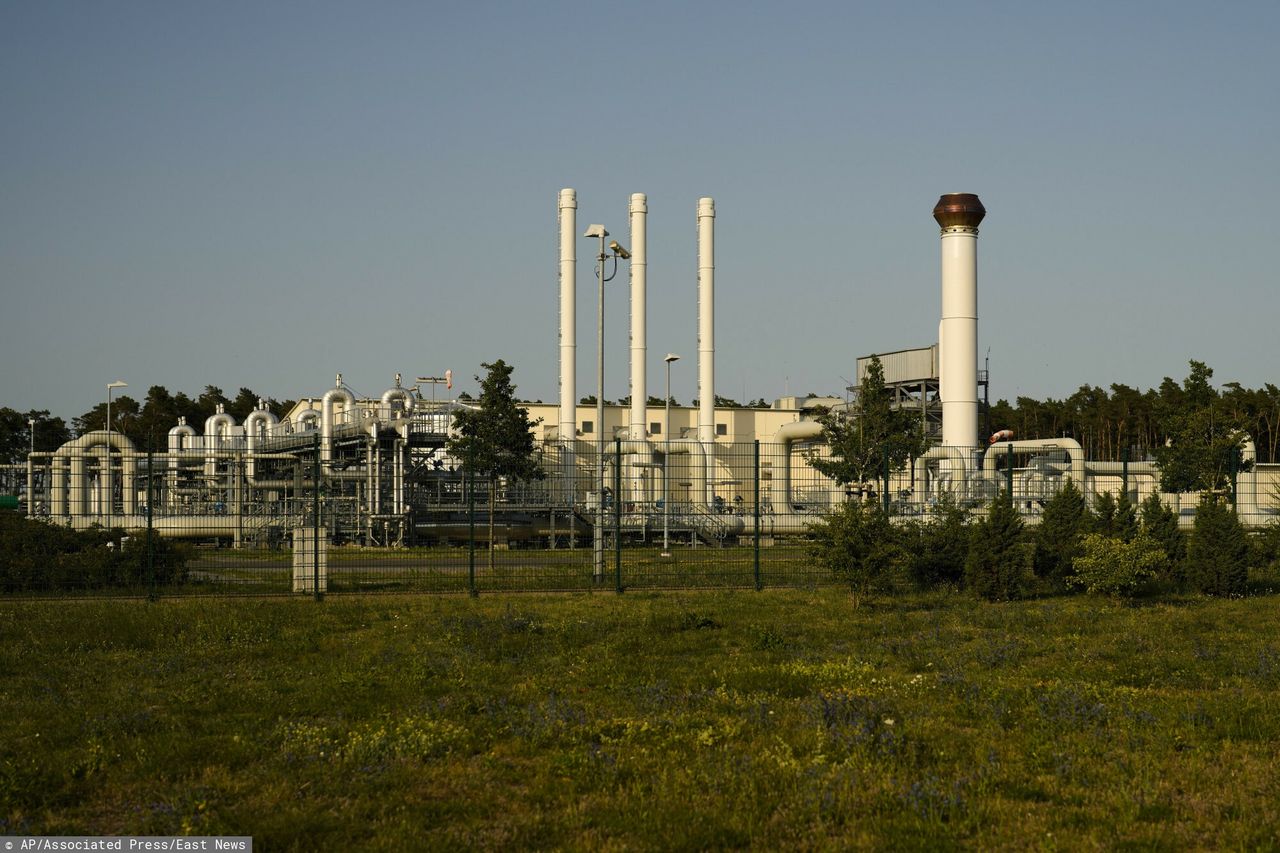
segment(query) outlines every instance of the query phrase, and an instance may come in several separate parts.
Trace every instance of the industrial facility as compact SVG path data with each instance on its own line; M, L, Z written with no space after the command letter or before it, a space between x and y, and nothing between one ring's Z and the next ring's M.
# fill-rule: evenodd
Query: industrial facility
M782 398L767 408L717 407L715 391L715 202L710 197L697 200L698 403L695 407L652 405L646 318L647 196L630 196L628 248L595 223L580 234L575 190L558 193L559 401L528 404L543 480L496 483L497 522L502 542L555 548L602 542L605 507L622 507L619 528L627 538L692 545L729 543L750 529L774 537L802 534L814 517L862 492L826 479L809 462L825 453L817 412L843 405L844 399ZM210 540L236 547L271 547L287 541L324 505L325 533L333 543L393 546L455 541L465 537L464 502L490 485L468 482L465 467L447 448L457 412L475 403L456 399L437 401L397 375L379 399L358 399L338 375L332 387L300 401L279 419L262 405L240 423L221 410L201 424L174 423L163 451L141 453L121 432L94 430L5 472L5 486L30 516L80 529L98 525L131 531L150 527L169 537ZM1003 433L991 444L979 424L988 378L978 367L977 236L986 211L976 194L943 194L933 211L942 244L940 317L937 344L878 355L895 407L918 414L931 447L886 482L870 485L902 514L921 514L945 494L976 508L1007 487L1024 515L1033 522L1044 502L1069 478L1087 494L1124 491L1134 503L1158 489L1159 475L1152 461L1092 462L1071 438L1025 439ZM581 405L577 363L578 241L584 237L600 247L592 256L600 286L625 262L630 276L629 403L609 405L603 399L603 351L599 336L594 405ZM1280 466L1255 464L1238 475L1236 507L1244 524L1255 527L1275 518ZM1196 495L1162 495L1177 512L1195 506ZM857 360L859 381L871 356ZM1257 463L1249 442L1244 461Z

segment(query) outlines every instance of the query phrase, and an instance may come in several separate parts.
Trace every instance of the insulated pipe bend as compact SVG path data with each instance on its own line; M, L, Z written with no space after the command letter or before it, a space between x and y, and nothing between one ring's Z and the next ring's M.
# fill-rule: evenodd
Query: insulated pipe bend
M941 445L929 449L916 459L916 465L914 491L917 499L922 499L929 494L929 478L928 465L929 461L946 459L953 462L951 474L960 478L960 493L964 493L967 480L966 455L963 448L949 445Z
M396 386L384 392L381 399L380 415L388 420L396 417L406 417L412 414L414 409L414 399L409 390L402 387ZM399 409L394 408L393 403L398 400L401 404Z
M775 499L773 503L773 515L795 515L791 493L791 445L798 441L820 438L823 432L823 426L818 421L796 421L785 424L776 431L770 444L768 454L774 481L779 483L779 472L781 472L781 504Z
M245 466L246 476L251 484L256 474L256 458L257 442L269 436L272 427L278 424L278 419L274 414L267 410L260 408L248 415L244 424L246 436L246 461Z
M168 450L175 451L190 448L196 434L194 428L187 424L185 417L179 417L179 424L171 428L168 434Z
M318 428L321 417L321 411L314 409L305 409L297 414L294 421L295 427L295 433L299 433L314 430Z
M88 515L88 486L85 463L86 452L97 447L110 448L119 451L122 459L122 472L127 486L123 489L125 512L136 512L137 504L136 491L129 486L136 475L137 455L134 445L124 434L114 431L96 430L87 433L63 445L54 455L51 503L53 516L58 517L68 512L72 517ZM66 481L64 464L67 459L70 463L70 485ZM71 493L69 502L64 494L68 487Z
M321 442L320 455L324 473L328 475L333 473L331 468L332 458L332 445L336 422L335 404L341 400L344 407L344 413L349 421L354 409L354 397L349 391L340 387L335 387L326 392L322 399L321 418Z
M669 455L689 454L692 468L691 485L691 494L696 498L695 503L701 506L706 506L706 499L708 478L707 474L708 464L706 449L699 440L691 438L669 439ZM663 475L669 477L669 469Z
M1076 440L1066 437L1051 439L1028 439L1003 442L990 446L987 450L983 460L983 478L988 479L998 476L997 465L997 457L1008 454L1011 445L1014 452L1041 450L1056 450L1068 452L1070 459L1069 475L1081 489L1085 489L1086 463L1082 447Z

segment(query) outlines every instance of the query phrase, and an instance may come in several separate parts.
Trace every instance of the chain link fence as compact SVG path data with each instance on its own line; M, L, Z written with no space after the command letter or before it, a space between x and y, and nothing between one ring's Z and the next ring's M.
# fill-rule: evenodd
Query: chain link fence
M1135 503L1157 488L1158 475L1151 462L1088 463L1069 440L934 448L897 470L868 459L862 484L841 487L809 464L828 451L813 435L784 443L703 443L697 440L576 442L540 448L542 478L523 482L476 475L462 460L450 458L441 439L407 429L388 435L356 429L336 432L327 447L318 434L288 435L252 448L174 448L137 452L110 433L51 454L34 454L24 470L8 472L20 495L0 515L0 594L11 596L313 595L388 592L461 593L808 586L833 580L808 557L808 525L849 500L876 501L897 519L927 519L939 503L956 504L980 514L999 492L1009 493L1027 522L1035 524L1046 501L1070 478L1091 495L1123 492ZM1250 472L1240 489L1237 510L1271 518L1258 496L1277 492L1267 475ZM604 477L598 482L597 452L604 454Z

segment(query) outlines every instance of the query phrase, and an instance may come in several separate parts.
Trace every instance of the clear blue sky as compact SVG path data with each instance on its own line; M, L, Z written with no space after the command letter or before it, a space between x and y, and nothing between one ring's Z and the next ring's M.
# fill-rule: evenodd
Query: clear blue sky
M379 395L396 373L471 376L496 357L514 363L521 395L553 401L557 394L556 193L577 188L580 226L598 221L625 236L629 193L649 193L649 392L661 394L661 355L680 352L672 389L686 402L696 391L696 199L717 199L717 392L738 399L841 390L859 355L935 342L939 312L938 231L929 213L941 192L978 192L989 210L979 243L980 358L990 347L993 397L1064 396L1083 383L1153 386L1194 358L1209 362L1218 381L1277 382L1277 208L1280 180L1280 3L1231 3L315 3L0 3L0 278L4 294L0 404L74 417L104 398L108 381L124 379L138 398L154 383L195 394L208 384L286 398L323 393L339 371L360 394ZM607 397L628 393L626 273L609 288ZM579 271L579 392L594 387L594 277L585 261Z

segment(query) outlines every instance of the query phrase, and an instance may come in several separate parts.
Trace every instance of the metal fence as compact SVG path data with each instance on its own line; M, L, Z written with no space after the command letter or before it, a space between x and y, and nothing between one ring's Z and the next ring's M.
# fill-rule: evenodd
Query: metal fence
M1067 477L1092 493L1126 493L1135 503L1155 488L1154 468L1145 462L1087 465L1080 454L1048 442L966 448L935 448L897 468L869 459L858 487L840 486L809 464L828 451L811 437L780 444L625 441L553 443L539 449L542 478L518 482L477 472L447 454L442 437L405 430L389 435L353 430L324 446L317 434L249 446L136 452L112 436L53 454L35 454L17 475L18 509L0 513L0 594L12 596L252 594L308 595L379 592L469 593L719 587L756 588L812 585L832 580L806 553L809 525L848 500L876 500L894 517L925 519L940 502L956 503L980 514L998 493L1008 493L1030 524ZM1252 504L1243 496L1236 505L1263 516L1257 495L1276 492L1251 471ZM598 452L603 454L604 477L598 482Z

